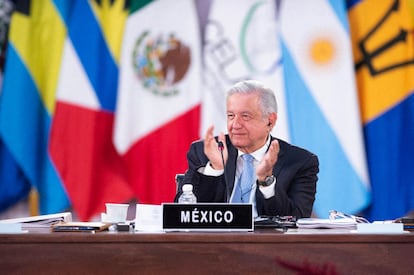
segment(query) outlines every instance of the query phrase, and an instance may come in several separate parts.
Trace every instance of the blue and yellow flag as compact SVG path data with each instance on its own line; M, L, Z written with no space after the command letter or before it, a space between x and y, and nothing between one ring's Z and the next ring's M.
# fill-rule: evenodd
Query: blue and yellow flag
M387 0L381 1L367 0L365 1L348 1L349 9L348 14L350 22L357 80L365 138L370 178L372 189L372 202L367 212L367 217L374 220L392 219L405 215L414 209L414 136L414 24L412 0Z
M65 210L69 205L68 198L48 153L48 144L50 127L55 105L55 94L64 40L66 36L66 29L61 17L66 13L66 6L57 6L52 0L38 1L29 1L17 1L16 8L11 20L9 40L6 61L3 87L0 99L0 133L4 143L30 183L39 192L40 208L40 214L46 214Z
M4 144L0 137L0 200L0 212L8 208L23 199L27 196L29 192L31 187L21 170L6 146Z
M0 133L0 211L4 210L26 197L30 189L30 185L21 170L19 166L14 159L14 158L4 143ZM8 32L11 14L14 10L14 3L10 0L4 0L0 6L0 29L2 30L0 33L0 84L2 84L3 76L5 55L8 39ZM1 89L0 91L0 97L1 95Z

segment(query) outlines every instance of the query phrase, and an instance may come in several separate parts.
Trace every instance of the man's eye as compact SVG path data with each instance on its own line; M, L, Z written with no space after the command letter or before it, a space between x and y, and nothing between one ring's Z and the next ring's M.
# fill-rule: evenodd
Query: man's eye
M244 121L248 121L248 120L252 119L252 116L248 114L244 114L243 113L242 118Z
M234 119L234 114L229 114L228 113L227 118L230 120Z

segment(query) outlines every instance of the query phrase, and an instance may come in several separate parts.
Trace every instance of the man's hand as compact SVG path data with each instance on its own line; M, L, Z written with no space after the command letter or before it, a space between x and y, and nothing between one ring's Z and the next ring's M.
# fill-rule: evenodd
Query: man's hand
M204 142L204 152L208 158L213 169L217 170L221 170L224 169L223 164L221 153L217 142L215 139L213 134L214 126L210 126L207 131L205 135ZM226 145L224 133L221 132L218 137L218 140L222 142L224 147L223 150L224 163L228 162L227 161L228 156L227 145Z
M264 181L266 177L272 175L273 167L276 163L278 159L278 156L280 148L278 142L275 138L271 143L268 150L258 165L256 169L256 173L258 181Z

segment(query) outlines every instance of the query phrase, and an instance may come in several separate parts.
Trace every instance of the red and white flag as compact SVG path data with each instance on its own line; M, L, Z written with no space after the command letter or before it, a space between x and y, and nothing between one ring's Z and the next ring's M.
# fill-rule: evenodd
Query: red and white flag
M132 198L133 194L128 184L121 158L117 153L112 142L118 68L115 59L120 39L117 34L122 32L123 27L121 23L127 15L122 2L114 2L106 12L104 4L93 6L95 2L77 1L73 3L72 15L67 23L69 35L65 42L61 68L57 88L57 100L51 133L51 139L49 149L54 163L65 186L73 207L80 220L88 220L105 210L105 202L126 202ZM115 26L117 27L109 29L104 27Z

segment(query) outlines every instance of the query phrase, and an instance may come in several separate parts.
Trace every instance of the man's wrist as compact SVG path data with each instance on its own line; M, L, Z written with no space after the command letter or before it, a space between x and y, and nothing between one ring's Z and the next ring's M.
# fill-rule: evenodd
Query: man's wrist
M222 167L218 167L223 165L213 165L213 163L211 162L209 162L210 167L215 170L223 170L223 168Z
M200 167L199 169L203 168L202 171L198 171L201 173L205 175L212 176L219 176L223 174L224 172L224 170L222 169L215 169L211 166L210 162L208 162L205 167Z
M257 185L262 186L269 186L274 183L276 182L276 177L273 175L269 175L271 176L266 176L265 178L261 180L258 177L257 181Z

